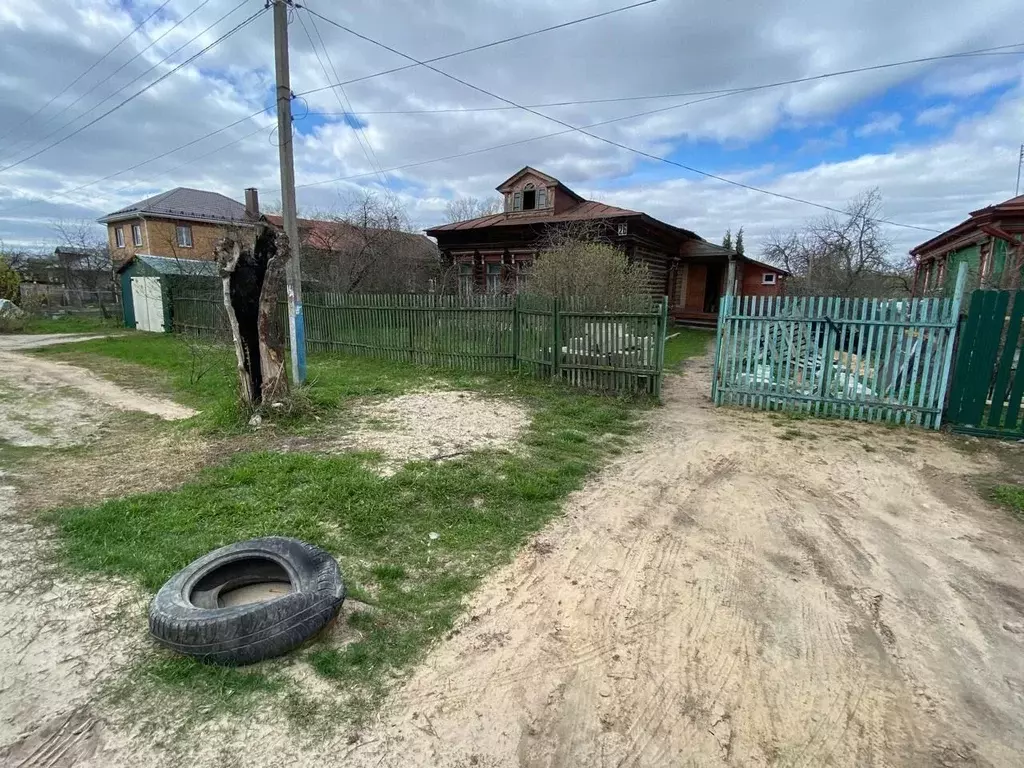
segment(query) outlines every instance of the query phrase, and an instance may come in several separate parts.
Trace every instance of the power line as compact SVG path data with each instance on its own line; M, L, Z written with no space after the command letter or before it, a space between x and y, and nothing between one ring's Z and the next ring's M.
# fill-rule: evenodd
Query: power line
M357 37L402 57L415 62L453 81L484 94L535 115L564 126L569 129L610 145L646 158L668 164L708 178L720 181L737 187L842 214L846 213L835 207L768 190L740 182L644 151L590 132L583 128L525 106L445 72L429 64L420 61L394 48L355 31L312 10L306 9L310 13L339 28L344 30ZM930 232L937 230L881 219L873 219L878 222L900 227Z
M122 101L114 107L64 137L33 153L15 162L0 168L1 173L24 163L46 152L85 130L121 108L201 56L224 40L231 36L266 12L267 8L262 8L254 13L223 35L196 53L141 89Z
M355 128L357 141L371 168L376 170L382 182L387 186L388 180L381 170L381 165L362 127L357 121L355 126L349 126ZM331 78L301 15L296 10L296 15L309 42L315 56L327 81ZM342 85L331 90L342 110L348 110L344 114L354 114L351 103ZM310 16L311 23L315 31L329 63L336 80L340 79L335 68L323 39L315 22L315 17ZM344 94L344 104L341 98Z
M126 89L186 47L228 15L238 9L240 5L220 19L158 62L108 95L88 109L60 125L49 133L34 140L30 139L24 150L14 148L23 142L20 141L10 148L15 151L4 155L7 160L22 151L30 151L65 128L89 114ZM78 103L114 77L205 6L211 0L203 0L203 2L129 59L123 63L119 67L78 96L71 102L46 119L39 127L40 131L60 116L71 110Z
M141 29L158 13L172 1L166 0L140 23L90 66L44 104L19 124L0 136L0 142L25 125L46 109L57 99L79 82L112 54L133 35Z
M369 75L303 92L295 95L304 96L332 88L338 85L347 85L411 69L421 65L433 63L517 41L537 35L569 27L578 24L616 14L655 3L659 0L645 0L627 5L520 34L429 59L422 63L411 64L382 71ZM331 21L321 16L319 17L333 24Z

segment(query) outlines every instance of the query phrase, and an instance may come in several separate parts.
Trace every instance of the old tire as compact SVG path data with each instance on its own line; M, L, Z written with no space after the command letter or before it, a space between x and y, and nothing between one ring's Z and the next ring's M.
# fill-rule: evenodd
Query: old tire
M279 537L267 537L231 544L199 558L167 581L150 604L149 623L151 635L163 646L205 662L222 665L244 665L283 654L299 645L326 625L339 611L344 599L345 591L337 562L326 551L294 539ZM234 591L268 582L281 584L281 589L292 591L258 602L234 604L224 598Z

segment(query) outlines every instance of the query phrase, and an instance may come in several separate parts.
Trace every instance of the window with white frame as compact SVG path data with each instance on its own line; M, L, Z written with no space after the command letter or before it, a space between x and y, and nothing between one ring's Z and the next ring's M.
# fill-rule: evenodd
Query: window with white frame
M134 246L142 246L143 242L142 235L142 230L141 225L137 224L132 224L132 237Z
M776 285L776 273L768 272L762 273L762 285Z
M469 295L473 293L473 267L471 263L461 263L459 266L459 292L463 295Z
M115 240L117 248L125 248L125 240L124 231L122 227L116 227L115 230Z
M190 226L186 225L177 225L176 230L177 246L182 247L189 248L193 247L192 231Z
M502 265L499 263L488 263L486 267L486 288L487 292L493 294L500 293L502 288Z

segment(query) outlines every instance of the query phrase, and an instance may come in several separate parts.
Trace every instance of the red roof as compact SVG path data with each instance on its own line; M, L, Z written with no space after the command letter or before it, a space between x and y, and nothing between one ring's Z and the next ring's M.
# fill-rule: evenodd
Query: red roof
M501 213L433 227L426 232L465 230L496 226L516 226L524 224L608 218L645 215L639 212L594 201L584 201L568 209L560 214L554 215L547 209L527 213L519 212L512 214Z
M329 220L318 220L299 218L298 223L302 244L308 247L324 251L339 250L346 246L358 245L363 239L359 233L359 228L345 222ZM421 235L394 230L396 234L400 234L411 244L415 242L418 246L433 248L433 243ZM263 215L267 222L278 228L283 228L283 217L276 215ZM378 231L372 229L368 232Z

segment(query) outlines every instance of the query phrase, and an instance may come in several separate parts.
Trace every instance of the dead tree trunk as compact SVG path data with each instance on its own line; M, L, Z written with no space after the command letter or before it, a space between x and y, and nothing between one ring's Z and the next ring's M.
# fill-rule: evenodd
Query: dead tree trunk
M257 227L257 235L251 247L245 247L230 236L217 244L216 250L223 287L223 298L234 345L242 400L250 408L257 408L262 402L275 400L286 394L288 387L284 366L283 340L280 333L275 333L275 312L281 280L289 253L286 237L262 225Z

